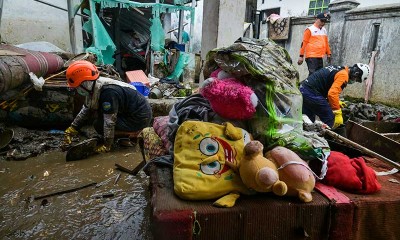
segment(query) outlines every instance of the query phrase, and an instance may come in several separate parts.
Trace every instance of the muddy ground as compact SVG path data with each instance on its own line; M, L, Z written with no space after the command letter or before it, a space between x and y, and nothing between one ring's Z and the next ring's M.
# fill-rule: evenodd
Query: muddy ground
M49 131L31 130L17 127L13 127L15 135L13 139L0 157L0 239L151 239L148 182L148 177L141 171L137 176L116 169L115 164L119 164L129 169L133 169L143 160L138 147L118 147L110 153L95 155L83 160L69 162L65 160L66 152L61 151L59 147L63 139L62 131ZM85 133L90 137L91 131Z

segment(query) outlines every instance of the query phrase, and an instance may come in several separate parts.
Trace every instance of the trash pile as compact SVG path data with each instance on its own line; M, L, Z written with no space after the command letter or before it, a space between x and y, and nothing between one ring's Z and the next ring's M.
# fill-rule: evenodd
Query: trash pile
M313 201L311 193L317 182L336 187L345 191L362 194L371 194L379 191L381 187L372 169L360 155L356 158L347 156L338 149L332 149L325 136L346 139L334 132L321 122L312 123L307 121L302 114L302 96L298 89L299 75L286 51L269 39L260 40L241 38L229 47L213 50L208 53L204 71L205 81L199 86L199 94L194 94L174 104L168 116L155 117L153 127L144 129L148 137L144 137L144 144L152 159L144 169L149 175L153 165L170 166L173 170L174 191L180 198L190 200L216 200L213 205L219 207L233 207L241 194L250 195L262 192L270 192L279 196L292 196L303 202ZM374 109L372 105L362 104L353 104L348 102L348 107L342 112L347 113L347 119L361 118L365 119L396 120L399 115L395 110L379 105ZM354 184L336 177L346 173L342 169L333 167L332 163L339 160L353 172L352 179L357 178L362 184Z

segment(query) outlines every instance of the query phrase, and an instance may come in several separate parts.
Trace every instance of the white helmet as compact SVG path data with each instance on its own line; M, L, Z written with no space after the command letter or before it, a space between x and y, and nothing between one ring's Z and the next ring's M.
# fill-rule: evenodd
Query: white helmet
M370 73L370 67L366 64L360 63L358 63L356 64L358 68L362 71L361 79L362 81L367 79Z

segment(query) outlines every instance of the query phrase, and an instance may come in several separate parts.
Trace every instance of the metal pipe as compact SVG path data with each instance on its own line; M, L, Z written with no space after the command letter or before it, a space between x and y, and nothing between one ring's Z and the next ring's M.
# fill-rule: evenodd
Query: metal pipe
M183 10L179 10L179 22L178 37L178 43L181 44L182 42L182 37L184 29L183 25L184 17L184 12Z
M76 54L76 45L75 26L75 17L74 19L75 12L73 9L73 0L67 0L68 12L69 31L70 42L71 46L71 50L73 54Z
M1 28L2 16L3 4L3 0L0 0L0 30ZM0 36L0 43L2 41L1 37L1 33Z
M192 15L194 16L190 16L194 18L192 20L191 18L190 31L190 37L188 47L189 45L189 52L193 53L193 45L194 29L194 24L195 14ZM196 0L192 0L192 8L195 9L196 5ZM195 12L195 10L192 11Z
M61 10L68 12L68 9L63 8L52 4L50 3L48 3L44 1L38 0L34 0L34 1L50 6L55 8ZM82 17L86 18L88 17L80 14L75 14Z

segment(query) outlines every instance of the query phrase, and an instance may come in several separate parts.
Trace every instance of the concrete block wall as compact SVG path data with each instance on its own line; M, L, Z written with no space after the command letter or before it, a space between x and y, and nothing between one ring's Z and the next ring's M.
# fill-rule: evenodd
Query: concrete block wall
M400 3L381 5L363 8L358 8L359 2L352 0L337 0L330 3L331 22L325 25L328 31L329 40L332 52L332 62L336 65L351 65L358 62L369 63L374 42L378 51L375 61L374 75L371 93L369 100L370 102L387 104L393 106L400 107L400 82L399 78L400 74L400 46L399 42L400 36ZM297 60L304 30L315 21L313 17L293 17L291 20L290 39L286 41L285 46L293 60L294 65L298 67L301 82L307 77L308 73L306 65L297 66ZM365 93L365 83L356 83L348 86L343 92L343 96L364 99Z

